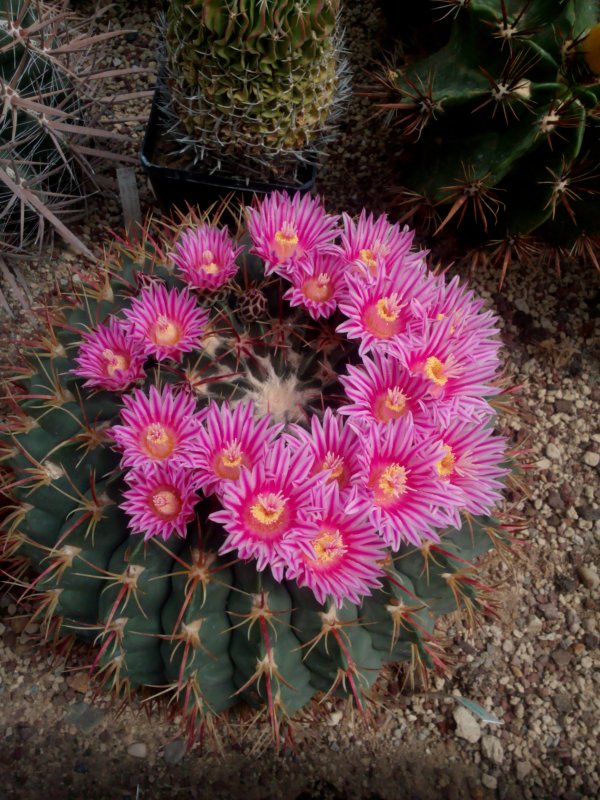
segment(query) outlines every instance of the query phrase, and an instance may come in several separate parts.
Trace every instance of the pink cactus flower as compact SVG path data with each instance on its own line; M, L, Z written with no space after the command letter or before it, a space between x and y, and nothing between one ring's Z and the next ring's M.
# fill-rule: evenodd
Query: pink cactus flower
M424 539L439 541L438 529L447 525L459 526L458 509L462 500L462 493L440 477L435 465L444 457L445 451L434 437L423 438L417 434L413 425L406 419L399 419L384 427L373 426L365 438L364 464L358 485L360 495L364 500L364 507L374 528L381 534L385 542L396 551L406 541L420 547Z
M220 405L213 402L209 407L203 423L200 427L194 447L194 463L198 481L205 494L221 493L227 483L238 480L242 469L250 469L265 457L268 450L282 429L284 425L274 425L268 415L259 420L253 420L254 408L252 403L239 403L233 410L227 402Z
M193 448L198 436L199 425L206 412L196 412L196 401L194 397L183 392L175 393L170 385L165 385L160 393L154 385L150 387L148 396L139 390L123 398L124 408L121 412L122 424L111 426L110 431L114 440L123 453L121 466L139 468L150 463L177 463L193 468Z
M100 324L92 331L84 333L78 356L74 360L79 366L71 372L78 377L85 378L84 388L124 391L135 382L145 378L144 366L146 359L144 348L127 336L123 324L115 317L110 316L107 325Z
M347 365L347 375L341 375L340 379L350 403L339 408L338 412L349 417L350 422L362 428L374 424L387 424L396 419L407 417L418 427L424 427L431 424L431 399L428 394L428 385L422 377L412 375L398 360L386 355L375 352L372 359L367 356L363 356L363 364L359 366Z
M139 296L132 299L130 308L124 310L127 330L130 337L142 345L147 355L152 355L160 361L168 358L178 361L183 353L192 351L200 346L201 339L206 329L208 314L206 310L199 306L187 288L182 291L174 289L168 290L163 283L154 283L141 292Z
M130 488L123 492L124 502L120 502L120 508L130 516L129 526L133 534L143 534L146 541L155 535L167 540L173 533L185 539L187 526L195 515L194 507L200 499L196 492L195 479L191 471L177 464L160 463L129 471L126 478Z
M205 224L201 224L195 227L184 230L180 235L170 256L172 260L182 273L185 280L193 287L201 291L215 291L230 281L238 271L236 260L243 248L236 248L226 228L221 228Z
M461 491L463 495L462 508L473 514L489 514L501 498L501 494L504 484L502 480L511 470L505 465L506 439L494 434L493 430L486 426L470 424L457 419L445 428L435 432L444 452L443 457L435 463L436 471L443 480Z
M314 510L311 500L311 492L322 479L321 475L310 477L311 459L305 450L289 448L281 438L273 444L265 458L251 469L241 470L238 481L230 481L226 484L221 499L223 510L212 513L209 518L223 526L227 534L221 553L236 551L241 559L256 559L256 567L260 572L269 566L275 579L281 582L286 564L290 559L289 553L294 551L310 529L309 512Z
M482 298L477 297L474 292L461 282L457 275L448 284L443 275L436 278L437 287L435 295L428 307L423 309L423 319L429 322L450 319L449 336L464 340L471 337L472 357L477 360L495 357L500 346L498 319L490 310L484 310L485 302Z
M317 253L324 254L337 252L333 242L338 233L337 229L338 217L326 214L319 199L308 194L295 193L291 198L286 192L273 192L262 201L258 208L247 208L248 232L253 243L253 251L265 261L265 276L275 272L284 275L295 265L303 265L307 258Z
M389 277L381 273L373 284L368 285L356 276L347 278L348 288L347 297L339 305L340 311L349 319L337 327L337 332L345 334L349 339L360 339L359 352L361 356L372 350L388 350L391 344L395 343L397 347L408 346L412 330L416 328L418 318L414 312L413 304L427 305L435 290L435 284L425 269L421 266L410 270L400 269L394 270Z
M391 224L385 215L375 218L373 214L367 214L364 208L356 222L346 213L342 213L343 227L340 248L343 254L343 261L353 273L370 282L376 279L380 273L387 274L402 265L412 245L415 233L406 226L401 230L399 224Z
M476 336L452 336L452 319L448 317L438 321L430 321L425 328L422 342L410 349L392 344L389 352L399 359L410 372L423 377L427 383L429 395L439 401L432 405L432 416L437 420L448 421L456 415L475 421L488 417L494 412L485 398L498 393L501 389L492 383L497 376L499 363L496 347L479 348Z
M314 505L321 509L312 519L311 529L307 531L303 549L299 547L290 554L291 562L286 569L286 578L296 580L299 586L306 586L311 589L318 601L324 604L330 596L339 609L346 599L353 603L360 603L362 598L380 585L379 578L385 573L381 566L386 554L384 543L374 530L359 501L354 497L349 500L341 497L335 482L326 488L320 487L315 491Z
M329 408L325 410L322 423L316 415L311 416L311 430L309 431L298 425L289 425L289 431L284 437L292 447L300 447L306 450L311 460L311 474L324 474L327 483L336 483L342 492L349 489L361 468L361 442L355 431Z
M305 267L292 270L287 278L292 282L292 287L283 295L283 299L288 300L292 307L302 306L306 309L312 318L316 320L320 317L327 318L334 312L340 299L346 293L345 268L338 256L317 254L313 257L307 259Z

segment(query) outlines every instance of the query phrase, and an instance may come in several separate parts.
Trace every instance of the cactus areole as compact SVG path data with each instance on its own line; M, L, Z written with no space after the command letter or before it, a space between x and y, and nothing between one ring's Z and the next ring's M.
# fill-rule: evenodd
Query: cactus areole
M321 691L350 696L364 712L370 689L385 662L444 667L433 626L438 616L458 609L470 616L491 611L493 603L473 560L508 541L507 528L493 514L510 467L505 442L493 429L499 390L497 321L469 289L428 271L423 253L412 250L412 232L364 213L357 219L327 215L317 198L274 194L246 212L246 227L237 237L192 214L162 242L148 234L142 248L120 247L96 283L77 281L72 299L50 313L46 335L24 351L25 367L6 385L12 404L2 436L5 495L12 499L3 527L5 567L23 586L49 639L78 635L95 644L93 668L99 685L122 696L138 685L174 697L191 730L241 701L267 711L275 730Z

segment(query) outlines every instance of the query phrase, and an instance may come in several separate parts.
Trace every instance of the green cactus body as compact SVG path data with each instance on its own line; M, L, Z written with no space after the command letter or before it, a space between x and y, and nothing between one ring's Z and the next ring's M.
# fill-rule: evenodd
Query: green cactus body
M81 334L123 306L149 276L160 276L174 286L182 284L160 261L160 253L151 250L122 252L96 286L81 286L76 303L66 304L61 317L39 345L28 352L29 366L9 386L14 408L2 437L6 491L14 503L4 525L4 551L13 567L21 557L35 573L27 595L38 600L38 616L47 635L78 636L95 643L94 669L101 685L123 697L135 686L148 686L156 694L168 690L194 729L243 700L253 707L268 708L274 730L321 691L351 697L362 709L384 662L401 660L433 666L434 626L438 616L455 610L486 611L488 600L477 581L474 560L507 538L501 524L492 518L466 519L462 531L446 530L440 545L403 546L387 564L382 586L358 606L346 601L341 608L320 604L311 592L288 579L278 584L269 572L217 552L223 540L223 528L207 520L216 500L202 499L185 540L174 535L166 540L129 535L127 516L118 506L123 486L118 454L106 432L108 424L117 421L121 405L118 394L85 391L73 373ZM186 356L180 369L156 367L162 381L185 387L204 405L210 398L253 399L259 413L268 407L280 422L303 420L307 411L339 403L340 389L336 376L355 350L330 331L330 345L325 347L324 331L299 310L285 319L279 317L280 279L262 279L258 260L242 253L242 273L253 278L253 291L261 292L267 312L263 319L244 322L236 310L244 305L245 288L236 283L213 308L218 332L207 335L204 348ZM148 385L159 380L154 370L147 375Z
M168 87L172 97L172 107L180 124L182 145L193 147L210 168L217 165L246 174L273 176L307 159L326 131L346 93L339 35L335 32L339 0L303 0L299 3L283 0L267 3L262 0L197 0L191 3L178 0L168 5L166 34Z
M395 68L382 77L387 90L387 103L399 103L396 120L405 134L401 167L402 201L409 204L415 217L425 223L424 208L434 208L438 231L453 229L476 247L495 239L509 242L535 234L545 241L571 246L583 238L590 242L598 235L599 214L596 167L599 162L598 102L600 83L586 62L586 36L600 20L597 0L573 2L501 2L497 0L471 0L465 3L444 2L428 22L446 30L445 44L429 53L430 27L421 21L414 41Z

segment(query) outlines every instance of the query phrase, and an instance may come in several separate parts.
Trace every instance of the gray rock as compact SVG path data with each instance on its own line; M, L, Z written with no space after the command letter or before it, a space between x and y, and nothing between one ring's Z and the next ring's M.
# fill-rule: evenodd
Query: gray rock
M543 621L538 617L533 615L528 619L527 631L529 634L534 635L541 633L543 626Z
M593 589L597 588L600 583L600 578L596 569L594 566L580 566L577 570L577 574L579 579L587 589L593 590Z
M600 462L600 454L593 451L586 451L583 456L583 460L585 464L591 467L596 467Z
M573 402L568 400L561 399L557 399L554 404L557 413L574 414L575 408Z
M580 518L584 520L593 522L599 520L600 520L600 507L586 506L580 506L577 508L577 512Z
M500 741L497 737L490 735L484 735L481 740L481 750L484 757L496 765L501 765L504 760L504 752L503 747Z
M539 607L542 614L547 620L556 620L560 618L560 613L557 607L554 604L549 603L545 604L540 604Z
M130 745L127 749L127 753L131 756L137 758L146 758L147 754L147 747L145 743L141 742L137 742Z
M545 452L546 456L553 461L557 461L561 459L561 452L559 448L553 443L551 442L546 445Z
M552 509L557 510L564 510L565 506L564 502L560 495L558 491L554 490L549 492L547 500L548 504Z
M522 781L532 772L532 768L530 763L525 761L521 761L516 763L516 773L518 781Z
M467 709L462 706L457 706L453 712L453 716L456 723L456 735L461 738L471 743L477 743L481 737L481 729L477 720Z
M485 773L482 777L482 782L483 786L491 790L497 789L498 781L497 783L497 778L493 776Z
M164 760L169 764L176 765L182 761L186 753L186 742L180 739L176 739L165 746L163 754Z
M105 718L105 713L99 709L84 702L79 702L71 706L65 717L65 721L69 724L73 725L81 732L85 734L91 733L100 723Z
M570 651L562 648L558 648L558 649L552 652L551 657L554 662L559 668L568 666L573 658L573 653Z
M572 710L573 704L571 695L565 692L560 692L553 697L553 701L554 705L559 712L564 713L568 713Z

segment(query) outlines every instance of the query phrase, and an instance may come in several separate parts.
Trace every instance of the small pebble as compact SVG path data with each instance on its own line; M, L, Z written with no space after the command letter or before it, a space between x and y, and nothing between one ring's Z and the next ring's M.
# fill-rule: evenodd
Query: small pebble
M579 579L586 588L592 590L596 588L600 585L600 577L595 567L593 566L580 566L577 570L577 574Z
M127 752L130 756L141 759L146 758L147 754L147 747L145 743L141 742L137 742L132 744L127 748Z
M481 740L481 750L484 757L496 765L501 765L504 760L504 749L499 739L495 736L489 735L484 735Z
M457 706L453 712L453 716L456 723L456 735L461 738L471 743L476 743L481 737L481 729L479 723L476 719L467 709L462 706Z
M496 777L489 774L484 774L482 777L482 784L487 788L493 790L497 790L498 782Z
M553 461L557 461L561 459L561 452L557 446L551 442L547 444L545 450L546 456Z
M531 773L532 769L530 762L521 761L516 763L516 768L517 780L522 781Z
M165 746L163 754L163 757L166 763L176 765L182 761L186 753L186 742L180 739L176 739Z

